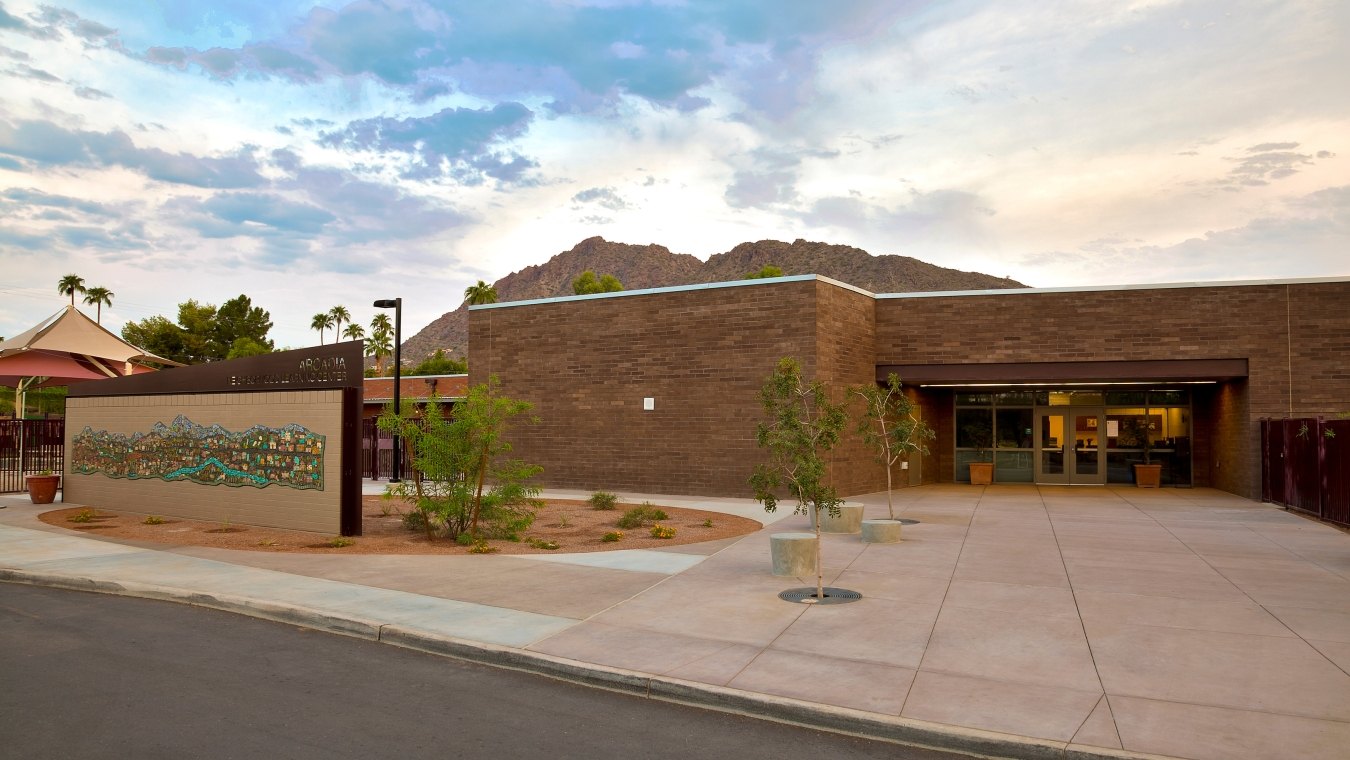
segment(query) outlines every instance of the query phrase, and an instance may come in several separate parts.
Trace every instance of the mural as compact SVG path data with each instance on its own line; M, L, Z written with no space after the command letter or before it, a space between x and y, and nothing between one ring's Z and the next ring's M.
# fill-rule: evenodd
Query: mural
M72 438L71 469L74 474L102 474L111 478L181 480L211 485L266 487L276 485L300 489L324 490L323 463L326 437L294 423L275 429L258 425L234 434L219 425L201 426L179 414L169 426L157 421L148 433L126 434L92 430L89 426Z

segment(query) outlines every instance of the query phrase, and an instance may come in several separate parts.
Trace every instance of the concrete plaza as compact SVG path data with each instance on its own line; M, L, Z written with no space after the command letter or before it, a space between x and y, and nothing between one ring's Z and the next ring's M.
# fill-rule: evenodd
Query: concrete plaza
M894 728L872 733L945 747L1026 757L1346 758L1350 739L1350 534L1268 506L1209 489L941 485L896 491L897 515L918 520L899 545L863 544L857 536L826 535L823 552L827 584L862 592L861 602L817 607L783 602L777 592L812 582L771 576L768 534L807 527L805 517L766 514L751 500L623 494L625 498L775 520L759 532L736 539L660 550L525 556L450 556L304 555L126 544L45 526L25 498L0 498L0 577L186 600L414 646L439 639L463 657L476 648L524 665L533 659L579 680L641 680L653 696L658 684L688 701L763 712L827 726L869 725ZM885 494L862 496L869 517L885 517Z

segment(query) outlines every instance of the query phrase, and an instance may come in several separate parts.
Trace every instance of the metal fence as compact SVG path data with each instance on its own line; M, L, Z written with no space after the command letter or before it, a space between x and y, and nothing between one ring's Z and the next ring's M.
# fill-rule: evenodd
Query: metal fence
M26 491L24 475L45 472L62 473L64 461L64 419L46 419L42 420L0 420L0 494Z
M1310 514L1330 522L1350 526L1350 420L1324 420L1320 418L1301 418L1297 419L1261 419L1262 478L1262 499Z

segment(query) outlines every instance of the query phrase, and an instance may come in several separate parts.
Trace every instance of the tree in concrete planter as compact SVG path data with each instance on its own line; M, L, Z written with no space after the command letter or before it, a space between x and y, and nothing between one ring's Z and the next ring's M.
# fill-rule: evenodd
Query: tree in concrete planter
M412 501L430 540L442 528L452 540L462 536L504 538L515 538L533 522L539 488L528 483L543 468L503 457L513 448L505 436L511 424L530 412L532 404L500 395L497 378L493 377L487 383L471 387L463 400L455 405L452 417L448 419L434 398L419 419L413 404L407 401L398 414L388 407L378 422L381 429L402 435L411 449L414 477L392 487L392 494Z
M795 358L783 357L760 391L759 398L768 420L757 425L756 441L768 454L770 460L757 466L749 481L757 498L771 514L777 510L779 489L784 488L797 503L793 514L811 514L815 536L815 561L817 572L816 600L823 599L823 571L820 556L822 511L837 518L842 501L834 488L827 483L827 469L824 455L838 443L847 419L843 404L832 404L824 385L819 381L808 382L803 379L801 367Z
M889 519L895 520L892 496L893 485L892 474L893 466L903 457L913 453L924 455L928 453L926 442L935 438L935 432L925 423L916 417L914 404L903 392L900 378L894 373L890 373L884 387L873 383L849 389L850 393L862 399L866 405L855 430L866 444L875 451L878 460L886 468L888 509Z

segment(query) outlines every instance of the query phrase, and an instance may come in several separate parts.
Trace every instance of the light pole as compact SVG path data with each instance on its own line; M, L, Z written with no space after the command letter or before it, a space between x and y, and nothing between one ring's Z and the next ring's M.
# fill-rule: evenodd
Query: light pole
M396 414L401 414L400 394L401 378L401 298L377 300L373 303L373 307L382 309L393 308L395 312L394 355L394 392L393 401ZM401 438L396 431L393 437L393 445L392 468L389 483L397 483L401 481Z

